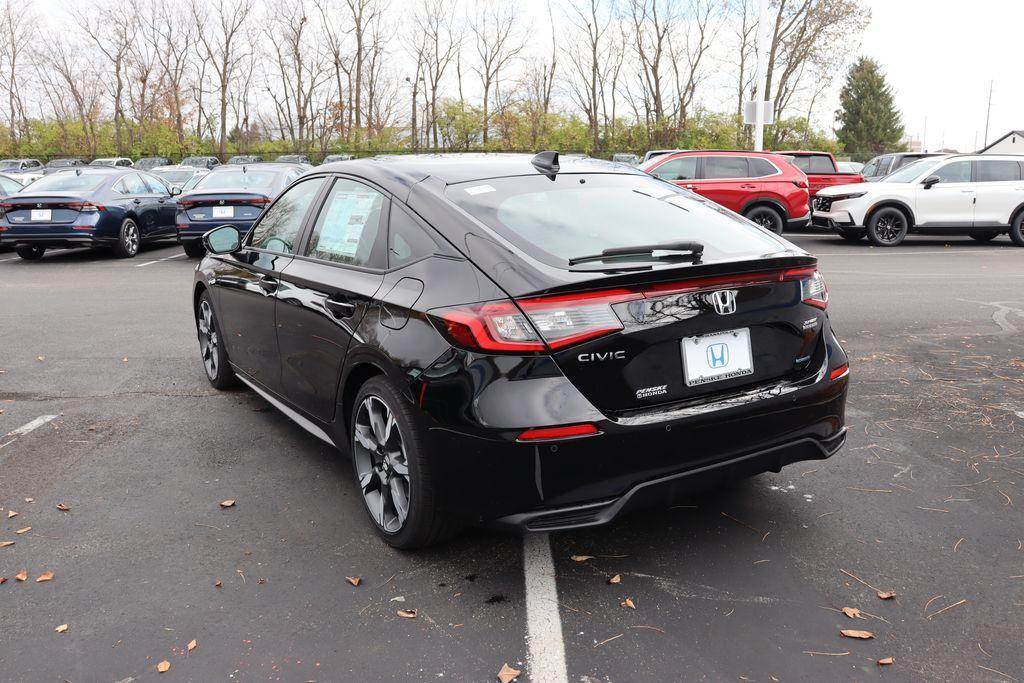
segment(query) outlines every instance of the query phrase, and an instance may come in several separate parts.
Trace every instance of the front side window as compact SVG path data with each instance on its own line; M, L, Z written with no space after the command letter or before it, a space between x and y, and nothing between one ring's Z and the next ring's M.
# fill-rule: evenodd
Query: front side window
M980 160L976 162L977 166L977 182L992 182L1019 181L1021 178L1021 172L1020 165L1017 161L1001 160Z
M291 188L279 198L266 212L258 223L254 226L250 243L250 247L287 254L293 254L301 232L305 217L324 182L323 177L308 180Z
M944 183L959 183L971 181L971 161L962 160L947 164L935 170L933 174L939 178L939 182Z
M148 188L151 194L163 195L167 195L170 193L168 189L159 178L149 175L142 176L142 177Z
M652 171L652 175L662 179L670 181L691 180L695 179L697 174L696 171L698 158L694 156L682 157L670 160L660 165Z
M133 173L125 176L115 184L114 188L118 193L126 195L137 195L148 194L150 191L139 175Z
M894 157L888 155L880 158L879 161L878 171L879 175L885 175L892 171L896 170L900 166L897 164L893 166L893 161Z
M748 177L748 166L746 157L715 156L705 157L703 177L707 179L727 179L744 178Z
M376 255L379 250L373 249L377 242L385 199L382 194L363 184L347 179L338 179L330 190L319 215L310 240L306 256L341 264L368 267L383 267Z
M877 173L879 162L879 158L873 158L866 164L862 170L862 172L865 177L873 177L880 174Z

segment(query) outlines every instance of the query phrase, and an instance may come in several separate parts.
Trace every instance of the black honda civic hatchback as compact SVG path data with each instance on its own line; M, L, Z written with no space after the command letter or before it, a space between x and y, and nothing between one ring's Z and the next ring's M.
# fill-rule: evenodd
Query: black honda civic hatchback
M222 389L240 379L313 435L349 454L370 521L387 543L405 549L434 543L465 524L491 524L527 530L554 530L603 524L634 508L667 504L684 492L835 454L845 442L844 412L849 364L827 316L828 293L813 256L713 203L627 166L545 152L538 155L383 157L317 167L286 189L244 236L231 225L212 230L203 238L210 253L197 268L193 299L202 361L211 384Z

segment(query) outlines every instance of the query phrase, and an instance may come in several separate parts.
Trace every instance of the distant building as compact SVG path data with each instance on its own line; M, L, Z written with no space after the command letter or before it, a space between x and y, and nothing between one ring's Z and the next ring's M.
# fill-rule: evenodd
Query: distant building
M1014 130L999 138L989 145L978 151L979 154L1024 154L1024 130Z
M901 141L904 147L904 151L914 153L921 153L923 150L923 146L920 140L912 138L908 138Z

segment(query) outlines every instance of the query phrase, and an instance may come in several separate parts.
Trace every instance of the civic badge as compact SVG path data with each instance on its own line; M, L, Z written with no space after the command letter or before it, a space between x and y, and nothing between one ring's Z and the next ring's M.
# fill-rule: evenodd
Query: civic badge
M716 312L720 315L727 315L735 313L737 309L736 302L737 290L719 290L706 295L706 299L713 307Z

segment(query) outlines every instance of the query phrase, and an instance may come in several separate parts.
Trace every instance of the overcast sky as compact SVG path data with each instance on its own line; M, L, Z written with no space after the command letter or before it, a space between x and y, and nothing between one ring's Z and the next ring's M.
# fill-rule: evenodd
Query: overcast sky
M872 11L872 20L863 37L860 53L880 61L895 92L908 134L923 140L927 149L949 147L969 152L983 145L989 82L994 82L989 137L990 142L1012 129L1024 129L1024 52L1021 48L1024 3L1019 1L981 0L866 0Z

